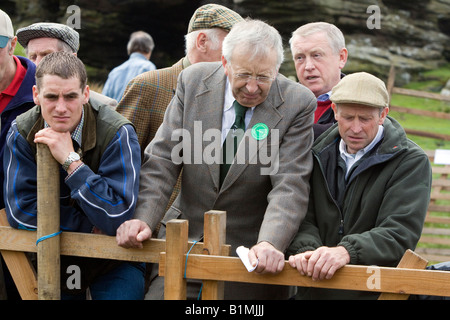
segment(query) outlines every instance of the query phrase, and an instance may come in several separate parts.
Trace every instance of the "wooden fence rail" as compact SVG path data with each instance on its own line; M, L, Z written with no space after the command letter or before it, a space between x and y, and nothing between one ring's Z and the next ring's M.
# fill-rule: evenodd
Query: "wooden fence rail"
M413 268L424 268L426 264L420 257L410 252L405 255L415 260L416 267L396 268L348 265L339 270L331 280L312 281L310 277L302 276L286 262L284 270L277 275L249 273L238 257L228 257L230 247L215 240L208 240L210 244L189 242L187 238L188 222L184 220L172 220L167 224L167 241L153 239L144 242L144 249L125 249L117 246L114 237L102 235L84 234L65 232L61 233L61 254L144 262L160 263L160 275L165 276L165 299L186 299L186 279L199 279L204 281L202 300L221 299L223 295L223 282L228 281L342 289L395 293L390 299L406 298L411 294L420 294L450 296L450 273L442 271L418 270ZM37 284L32 268L20 268L20 273L28 269L28 272L15 274L18 264L11 264L7 254L15 253L23 255L24 259L19 264L27 263L23 251L36 252L36 233L31 231L16 230L2 224L0 228L0 249L14 278L23 299L37 299ZM205 229L209 223L214 230L222 229L224 224L223 213L213 211L205 214ZM219 253L215 255L207 254L214 251ZM2 211L3 221L5 218Z
M340 269L331 280L312 281L310 277L302 276L286 263L284 270L277 275L249 273L238 258L229 256L231 247L226 244L225 234L226 228L226 213L221 211L210 211L205 213L204 226L204 243L188 242L188 220L173 220L168 222L166 241L153 239L145 241L142 249L125 249L117 246L115 237L103 235L64 232L54 238L58 240L57 249L50 249L52 253L39 256L40 248L36 244L36 239L53 231L39 232L12 229L8 224L4 210L0 210L0 250L23 299L60 299L59 289L55 293L53 280L59 278L60 270L56 270L50 261L59 261L60 254L65 255L155 263L159 263L159 272L165 278L165 299L186 299L186 279L190 278L203 280L203 288L202 299L223 299L223 282L229 281L343 289L383 292L382 297L393 299L404 298L411 294L450 296L450 272L422 270L428 262L411 252L407 252L397 268L348 265ZM37 276L35 271L24 252L38 252L38 259L49 259ZM42 190L38 187L38 201L48 201L55 195L42 196ZM41 272L47 275L38 280ZM49 180L44 178L41 183L48 183ZM41 210L38 214L38 219L43 214ZM55 210L48 210L56 214L60 214ZM51 174L51 170L47 170L47 174ZM386 296L386 293L396 294Z
M427 262L410 251L406 252L404 258L410 260L401 262L398 268L370 266L347 265L336 272L331 280L312 281L310 277L300 275L298 271L290 266L286 260L283 272L276 274L263 274L249 273L239 258L226 256L210 255L188 253L187 235L188 231L188 222L184 220L171 220L167 225L167 233L181 235L180 237L167 237L167 252L161 253L159 264L159 274L165 277L165 299L186 299L186 279L193 279L215 281L227 281L266 284L309 287L356 290L396 294L387 296L392 299L401 299L406 298L411 294L450 296L450 272L441 271L419 270L413 268L424 268ZM223 287L216 287L216 294L207 293L214 298L222 295ZM405 263L414 267L404 268ZM202 299L207 300L210 299L202 294ZM173 250L168 248L177 248Z

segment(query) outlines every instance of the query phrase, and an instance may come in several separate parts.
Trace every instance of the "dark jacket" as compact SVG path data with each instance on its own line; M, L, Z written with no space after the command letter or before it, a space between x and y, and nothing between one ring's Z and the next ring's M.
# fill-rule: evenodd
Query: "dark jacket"
M20 87L16 94L11 100L1 114L0 149L0 164L3 163L3 153L6 142L6 136L13 120L19 115L30 109L35 105L33 98L32 88L35 84L35 74L36 68L35 64L26 58L25 57L17 56L22 64L27 70L24 78ZM4 173L3 166L0 166L0 182L3 186ZM3 192L0 192L0 208L4 208Z
M320 136L313 145L314 166L311 178L311 186L310 201L307 215L288 250L289 255L316 249L321 246L344 246L351 257L350 264L388 266L396 266L407 249L414 250L421 233L429 201L431 182L431 167L427 156L420 147L407 138L403 129L397 121L387 116L384 125L384 137L372 150L357 162L344 186L337 181L338 164L340 157L338 147L340 139L337 124ZM377 297L370 293L316 289L311 289L309 298L318 299L327 298L336 299ZM299 298L309 297L303 288L299 288ZM342 192L341 202L335 196L338 186Z

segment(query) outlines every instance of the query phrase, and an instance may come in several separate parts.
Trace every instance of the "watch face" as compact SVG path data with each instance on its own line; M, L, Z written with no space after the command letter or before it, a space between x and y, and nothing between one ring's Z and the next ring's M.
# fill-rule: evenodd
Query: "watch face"
M71 162L76 161L80 160L80 158L79 154L75 152L71 152L69 155L70 160L71 160L73 161Z
M76 161L80 160L80 155L78 153L74 152L70 152L66 160L62 165L63 169L66 170L67 170L71 163L74 163L72 162Z

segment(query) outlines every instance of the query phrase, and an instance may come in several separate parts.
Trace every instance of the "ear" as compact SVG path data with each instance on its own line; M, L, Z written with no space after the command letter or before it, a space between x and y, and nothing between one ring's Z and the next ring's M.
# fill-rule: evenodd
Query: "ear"
M389 107L384 107L380 115L379 125L382 125L384 122L389 112Z
M342 48L339 54L340 58L340 62L339 65L340 69L343 69L347 61L348 55L348 50L346 48Z
M36 105L40 105L39 98L39 93L38 89L36 85L35 84L32 88L33 94L33 100Z
M208 39L206 34L202 32L200 32L197 36L196 41L196 45L197 49L201 52L206 52L207 50L207 48L206 43Z
M333 103L332 102L331 107L334 113L335 120L337 120L337 107L335 103Z
M221 59L225 74L228 76L228 72L227 65L228 63L224 56L222 55Z
M83 91L83 104L84 104L88 103L90 94L90 89L88 85L86 85Z

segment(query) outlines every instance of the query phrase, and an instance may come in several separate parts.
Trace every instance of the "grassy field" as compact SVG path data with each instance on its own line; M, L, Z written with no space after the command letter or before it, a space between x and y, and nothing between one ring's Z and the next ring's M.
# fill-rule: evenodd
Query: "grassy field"
M440 119L407 114L391 111L390 115L399 121L403 127L413 129L450 135L450 121L447 119ZM410 83L404 87L406 88L437 93L439 93L442 88L450 78L450 63L440 68L441 69L425 72L421 76L420 81ZM411 108L422 109L441 112L450 113L450 102L439 101L431 99L426 99L394 94L390 103L393 105ZM450 149L450 141L427 138L412 135L408 137L417 143L425 150L433 150L438 148L445 149Z
M413 129L442 134L450 135L450 121L447 119L439 119L408 114L391 111L390 115L397 119L402 125L405 128ZM446 83L450 78L450 63L439 69L422 73L419 81L409 83L405 88L431 92L439 93ZM419 98L394 94L391 101L391 105L442 112L446 113L450 113L450 102L436 101L438 100ZM446 149L450 149L450 141L441 140L409 135L409 138L418 144L425 150ZM418 248L437 249L444 249L449 250L450 246L438 244L427 244L419 242ZM425 227L450 229L450 224L436 223L425 222ZM446 212L432 212L433 216L449 217L450 214ZM448 205L450 201L445 201L441 200L438 204ZM443 235L439 237L450 238L450 236ZM430 264L436 263L438 261L430 261Z

